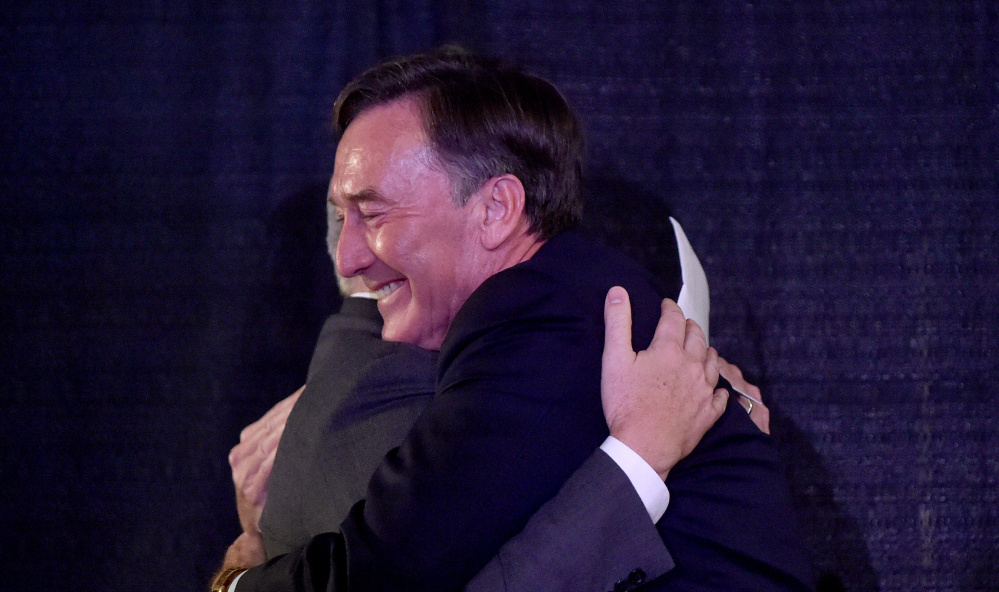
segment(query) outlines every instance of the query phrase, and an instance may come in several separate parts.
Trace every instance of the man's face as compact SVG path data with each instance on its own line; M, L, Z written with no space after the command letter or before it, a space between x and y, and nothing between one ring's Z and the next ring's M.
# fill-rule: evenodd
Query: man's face
M439 348L450 325L465 300L490 274L480 260L483 250L477 238L473 201L464 207L456 207L451 197L452 185L448 176L435 166L416 103L408 98L365 110L348 126L339 144L328 197L344 222L337 246L336 265L343 277L361 276L370 291L378 293L378 305L385 322L382 335L386 340L412 343L430 349Z

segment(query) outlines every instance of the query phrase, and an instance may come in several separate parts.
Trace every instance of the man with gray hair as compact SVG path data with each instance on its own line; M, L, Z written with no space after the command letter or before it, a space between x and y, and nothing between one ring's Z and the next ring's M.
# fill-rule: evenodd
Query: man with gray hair
M263 506L258 526L269 558L297 549L315 535L334 529L357 501L364 498L366 484L386 453L400 444L434 393L437 352L405 343L384 341L380 338L382 323L375 300L359 277L336 276L344 300L339 312L329 317L322 328L310 365L306 385L267 417L258 429L266 429L289 411L286 430L271 433L280 437L269 486L257 480L257 502L266 493L266 504L254 504L256 513ZM233 450L234 479L239 483L247 480L247 471L259 472L262 468L239 461L259 450L259 441L250 446ZM335 209L329 205L328 247L334 259L340 224L335 218ZM245 521L243 529L254 531L254 520ZM275 447L276 438L266 444Z

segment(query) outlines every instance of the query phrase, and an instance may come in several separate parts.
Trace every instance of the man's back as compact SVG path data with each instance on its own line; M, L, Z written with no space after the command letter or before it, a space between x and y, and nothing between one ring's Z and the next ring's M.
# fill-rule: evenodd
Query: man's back
M368 480L388 450L399 444L433 395L436 353L406 344L387 342L380 339L381 320L374 300L346 297L340 311L326 320L310 365L306 387L289 416L275 459L269 487L268 500L261 517L261 528L268 557L274 557L300 547L317 534L335 530L354 503L363 498Z

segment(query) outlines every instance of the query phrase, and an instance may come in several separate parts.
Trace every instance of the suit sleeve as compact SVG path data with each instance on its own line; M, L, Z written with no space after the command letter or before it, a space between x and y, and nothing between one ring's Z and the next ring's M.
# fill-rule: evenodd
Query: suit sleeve
M567 481L556 496L539 509L520 533L503 545L499 552L465 588L463 592L533 592L537 590L552 592L581 592L631 588L659 577L673 568L674 562L625 473L599 448ZM293 554L273 561L266 571L253 570L245 575L237 592L253 589L283 589L288 582L294 582L303 589L337 589L346 584L331 579L332 573L322 568L338 562L340 570L346 568L343 537L339 533L316 537L302 555Z
M538 590L574 592L603 591L622 588L652 580L672 569L673 561L639 497L623 472L603 451L597 450L570 478L555 497L544 505L530 520L522 532L502 546L498 554L465 588L465 592L526 592Z
M366 500L355 506L337 534L322 535L303 548L246 573L238 592L257 590L460 590L562 485L608 434L599 399L600 353L602 349L602 320L579 313L570 293L537 277L528 279L530 288L511 300L509 290L492 289L476 302L474 294L457 318L442 351L437 395L399 448L388 454L369 484Z

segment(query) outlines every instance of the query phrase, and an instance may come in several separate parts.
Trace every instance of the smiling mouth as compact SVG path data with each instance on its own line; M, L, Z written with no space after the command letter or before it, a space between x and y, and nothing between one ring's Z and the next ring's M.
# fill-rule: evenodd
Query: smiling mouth
M403 284L403 280L397 280L388 283L377 290L374 293L377 299L382 299L388 296L394 292Z

